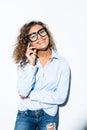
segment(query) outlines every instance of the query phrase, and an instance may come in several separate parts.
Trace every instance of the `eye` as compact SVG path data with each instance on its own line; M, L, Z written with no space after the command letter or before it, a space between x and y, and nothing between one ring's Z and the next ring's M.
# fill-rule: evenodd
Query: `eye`
M29 35L29 39L32 39L36 37L36 33L31 34Z
M38 32L41 34L47 33L46 32L46 30L44 29L42 29Z

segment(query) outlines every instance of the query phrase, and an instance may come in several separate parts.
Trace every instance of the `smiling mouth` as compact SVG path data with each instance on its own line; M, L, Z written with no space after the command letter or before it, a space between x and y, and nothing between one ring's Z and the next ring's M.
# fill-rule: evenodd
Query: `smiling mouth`
M39 46L41 44L44 44L45 40L42 40L38 42Z
M44 44L46 39L45 37L44 39L42 39L39 41L38 42L39 46L41 44Z

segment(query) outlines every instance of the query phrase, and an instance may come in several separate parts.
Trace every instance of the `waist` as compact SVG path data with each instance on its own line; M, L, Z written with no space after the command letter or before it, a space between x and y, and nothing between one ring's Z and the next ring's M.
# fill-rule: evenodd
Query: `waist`
M58 105L44 104L39 102L28 100L30 99L20 99L18 105L18 110L22 111L29 110L35 111L39 110L43 110L42 109L48 114L52 116L53 116L57 113Z

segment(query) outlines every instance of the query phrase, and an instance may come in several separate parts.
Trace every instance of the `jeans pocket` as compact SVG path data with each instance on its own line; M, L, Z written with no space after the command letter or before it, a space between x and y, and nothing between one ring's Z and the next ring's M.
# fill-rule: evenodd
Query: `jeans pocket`
M23 111L23 116L29 116L29 114L28 110L24 110L26 111Z
M28 116L29 115L27 110L23 111L20 111L19 109L17 116L17 117L22 116Z

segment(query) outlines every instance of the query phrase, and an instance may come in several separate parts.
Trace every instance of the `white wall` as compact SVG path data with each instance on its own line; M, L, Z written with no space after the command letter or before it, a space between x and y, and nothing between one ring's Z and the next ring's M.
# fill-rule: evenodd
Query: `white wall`
M61 108L60 109L60 119L59 130L82 130L84 129L80 129L87 123L87 89L87 82L86 78L87 74L87 57L86 59L87 51L87 45L86 47L87 41L87 1L85 0L60 0L62 1L56 0L13 0L15 1L9 0L0 0L0 89L1 87L0 94L0 130L13 130L17 111L17 104L18 98L16 86L16 66L13 62L12 58L11 57L13 49L14 44L20 28L23 24L31 20L40 20L46 23L49 27L52 32L58 48L59 53L66 58L69 62L71 68L72 74L71 88L70 97L67 105Z

